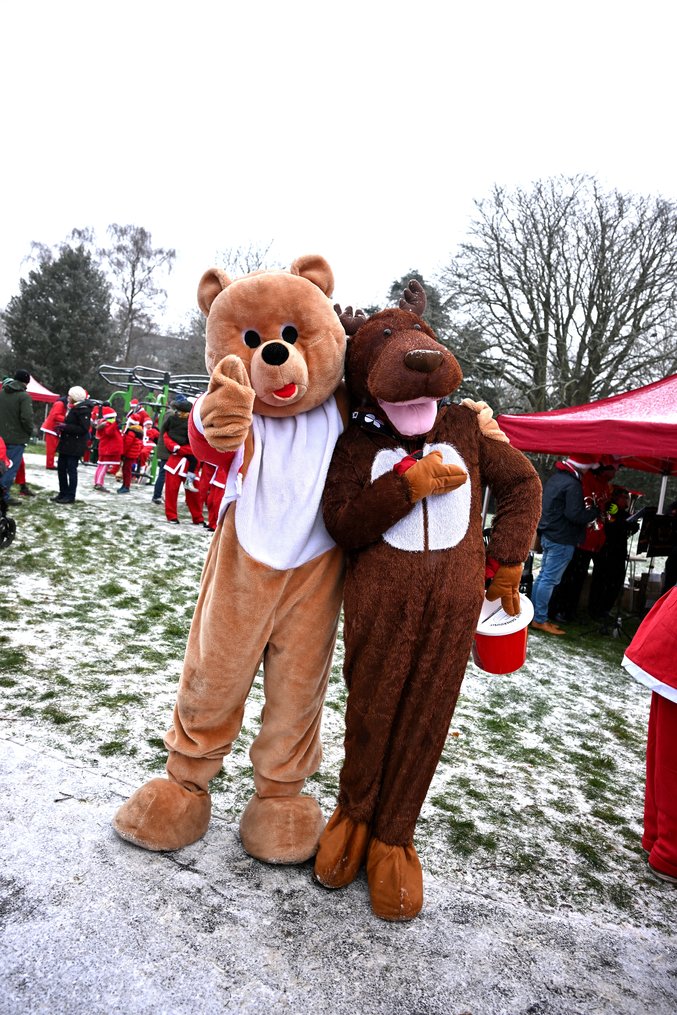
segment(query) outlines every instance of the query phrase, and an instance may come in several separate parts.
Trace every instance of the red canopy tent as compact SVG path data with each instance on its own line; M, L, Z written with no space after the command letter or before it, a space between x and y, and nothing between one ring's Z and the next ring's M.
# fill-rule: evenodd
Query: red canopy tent
M31 397L35 401L54 403L59 397L59 395L49 390L31 376L27 386L27 390Z
M502 414L497 417L499 424L514 446L524 451L564 454L584 453L616 456L623 466L664 475L661 503L669 476L677 475L677 373L655 383L588 404L551 411L517 415Z
M59 398L58 394L52 392L41 384L31 376L26 390L34 401L54 403ZM0 380L0 389L3 383Z

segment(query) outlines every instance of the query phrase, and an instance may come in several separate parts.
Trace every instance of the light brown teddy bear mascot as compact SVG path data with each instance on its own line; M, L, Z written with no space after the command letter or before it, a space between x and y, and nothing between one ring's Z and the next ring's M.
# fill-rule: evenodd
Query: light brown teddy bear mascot
M265 702L260 729L250 751L256 791L239 820L243 847L250 855L269 863L302 863L314 854L325 823L317 800L302 793L305 779L317 770L321 761L320 722L337 630L342 594L343 558L322 522L321 497L334 446L343 429L347 404L341 386L346 332L330 302L334 275L324 258L310 254L296 260L288 271L259 271L234 280L216 268L204 273L198 288L198 303L206 318L206 363L211 376L208 392L195 403L190 422L191 443L198 458L224 465L229 473L220 520L205 562L198 600L188 640L172 727L166 737L168 779L155 778L139 789L118 811L112 824L122 838L151 850L173 850L198 840L207 830L212 809L208 783L218 772L241 728L246 701L257 669L263 660Z

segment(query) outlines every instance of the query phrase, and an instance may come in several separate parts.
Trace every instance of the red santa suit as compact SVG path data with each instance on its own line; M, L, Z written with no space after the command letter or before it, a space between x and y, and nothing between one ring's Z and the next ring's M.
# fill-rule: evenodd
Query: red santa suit
M122 484L118 492L128 491L131 485L133 464L138 461L143 446L142 439L142 427L140 421L133 416L128 418L123 436L122 463Z
M185 482L188 469L187 457L193 454L190 444L178 445L167 432L161 436L170 455L165 465L165 514L168 521L178 522L178 495L181 484ZM203 524L202 504L199 492L188 491L184 486L186 504L190 512L193 524Z
M655 873L677 881L677 666L677 585L660 598L641 623L625 653L623 665L630 674L652 691L647 744L643 848L649 853L648 864Z
M200 468L200 482L199 491L202 503L207 507L208 518L205 524L211 531L215 531L218 520L219 510L226 486L227 478L227 473L223 466L209 462L203 461ZM190 446L193 446L192 437Z
M62 395L52 406L40 429L45 434L46 454L46 468L51 470L56 469L55 462L55 456L59 439L58 433L56 428L58 424L65 421L67 397Z
M160 432L153 426L151 418L147 417L143 422L142 448L139 459L139 467L141 470L145 469L154 449Z
M118 425L115 410L107 407L102 410L101 417L97 423L98 455L94 483L95 488L102 489L104 485L105 476L108 471L116 471L121 462L123 446L123 437Z

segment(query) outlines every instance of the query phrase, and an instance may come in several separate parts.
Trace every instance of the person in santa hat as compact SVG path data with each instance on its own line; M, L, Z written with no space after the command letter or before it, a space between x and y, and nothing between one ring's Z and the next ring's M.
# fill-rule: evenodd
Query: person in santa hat
M103 406L96 422L96 435L98 443L98 449L97 464L94 479L94 489L103 492L108 492L105 487L105 475L114 466L116 471L121 462L123 446L123 438L118 424L115 410L110 406Z
M57 425L64 422L67 410L68 396L64 395L58 398L52 405L49 412L40 428L44 435L46 450L46 456L45 467L49 470L56 470L55 456L59 440L59 435L57 429Z
M549 604L553 591L561 579L574 553L576 547L584 538L586 526L602 514L597 506L586 507L581 482L582 474L598 462L591 457L578 455L556 463L554 473L548 480L543 488L542 514L537 530L542 549L541 567L534 584L531 596L535 614L530 626L536 630L555 635L564 635L565 631L548 619Z
M143 445L142 439L143 427L141 418L133 414L127 417L123 434L122 465L122 483L118 490L118 494L129 494L131 485L134 464L138 462Z
M164 470L165 478L165 515L168 522L178 525L178 493L183 482L186 503L192 518L193 524L203 524L203 508L199 493L188 486L185 481L189 473L194 471L196 463L188 438L188 422L191 404L187 399L175 399L171 404L172 412L167 414L161 428L161 437L169 454Z
M677 587L673 587L658 600L639 626L624 655L622 665L633 677L652 691L646 753L646 776L642 846L646 853L649 872L660 880L677 886L677 670L674 665L677 654Z

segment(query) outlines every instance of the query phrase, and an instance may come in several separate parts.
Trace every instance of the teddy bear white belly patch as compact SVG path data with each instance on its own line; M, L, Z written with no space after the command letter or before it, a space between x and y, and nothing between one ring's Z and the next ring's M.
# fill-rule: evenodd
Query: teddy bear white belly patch
M431 550L447 549L457 545L463 538L468 530L471 498L471 484L469 480L460 487L453 491L428 497L414 505L408 514L384 533L383 538L387 543L397 549L414 552L426 550L426 513L427 517L427 548ZM392 470L395 464L408 454L403 448L382 449L373 460L371 475L372 482L380 476ZM434 450L439 451L445 464L453 464L468 471L462 456L452 445L445 443L424 444L424 455Z
M272 568L282 570L300 566L335 546L322 521L321 498L334 447L343 425L334 397L309 412L289 417L273 418L254 415L253 421L254 453L242 485L242 491L236 503L235 526L240 543L250 556Z

